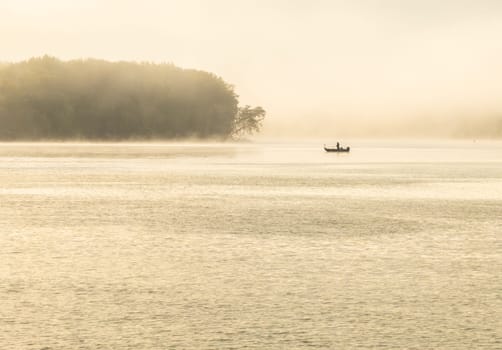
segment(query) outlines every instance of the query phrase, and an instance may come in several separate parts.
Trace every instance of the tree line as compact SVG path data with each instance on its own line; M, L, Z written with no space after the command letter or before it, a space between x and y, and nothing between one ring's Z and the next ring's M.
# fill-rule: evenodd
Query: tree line
M95 59L64 61L51 57L45 56L17 63L0 64L0 140L30 139L83 139L106 140L135 139L166 139L191 137L210 138L232 138L259 131L266 111L261 107L240 106L233 86L214 74L198 70L179 68L172 64L135 63L131 62L111 62Z

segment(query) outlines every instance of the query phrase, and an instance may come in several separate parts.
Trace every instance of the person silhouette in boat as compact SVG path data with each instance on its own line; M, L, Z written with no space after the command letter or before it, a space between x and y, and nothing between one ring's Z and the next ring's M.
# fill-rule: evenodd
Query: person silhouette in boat
M338 141L336 145L337 150L340 150L340 145Z

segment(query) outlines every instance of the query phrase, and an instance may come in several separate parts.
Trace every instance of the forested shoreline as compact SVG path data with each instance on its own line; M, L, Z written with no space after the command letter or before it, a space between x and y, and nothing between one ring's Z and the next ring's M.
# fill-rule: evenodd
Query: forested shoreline
M228 139L259 131L265 112L261 107L239 106L238 97L232 86L214 74L198 70L179 68L172 64L163 64L124 62L111 62L93 59L65 61L45 56L17 63L0 64L0 140L82 139L100 140L153 139L178 139L191 137Z

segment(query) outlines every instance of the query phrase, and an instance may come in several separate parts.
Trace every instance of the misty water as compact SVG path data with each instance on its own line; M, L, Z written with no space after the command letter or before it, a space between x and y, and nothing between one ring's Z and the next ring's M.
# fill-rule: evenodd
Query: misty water
M0 349L296 349L300 348L339 349L407 348L422 349L502 349L502 142L391 142L353 141L351 154L325 154L321 142L233 144L169 143L90 144L80 143L0 143Z

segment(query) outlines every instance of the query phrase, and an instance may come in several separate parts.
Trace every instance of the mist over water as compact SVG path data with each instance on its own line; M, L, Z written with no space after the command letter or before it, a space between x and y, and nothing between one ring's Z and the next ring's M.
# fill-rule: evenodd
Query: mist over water
M150 0L147 4L131 1L74 0L68 4L60 0L31 1L25 0L3 0L0 4L0 22L4 33L0 61L17 62L47 54L66 60L90 57L114 61L171 62L181 67L211 72L233 85L243 102L264 107L267 112L264 132L269 136L316 137L334 134L350 137L419 137L500 138L502 134L502 98L500 84L502 77L502 3L497 0L388 0L384 1L366 0L345 1L341 0L272 0L252 1L214 0L209 2L197 0ZM8 87L16 83L9 80Z
M502 42L502 2L498 0L238 0L61 1L1 0L0 5L0 141L53 141L0 143L0 350L189 349L502 349L502 141ZM350 154L324 153L323 144L334 145L351 146ZM149 140L144 142L54 142L55 140ZM253 140L223 143L208 141L242 138L261 131Z
M6 349L131 349L200 348L226 349L333 348L500 349L501 276L502 148L501 142L443 141L388 141L351 140L351 154L327 154L322 149L322 142L234 144L187 143L0 143L0 301L0 347Z

